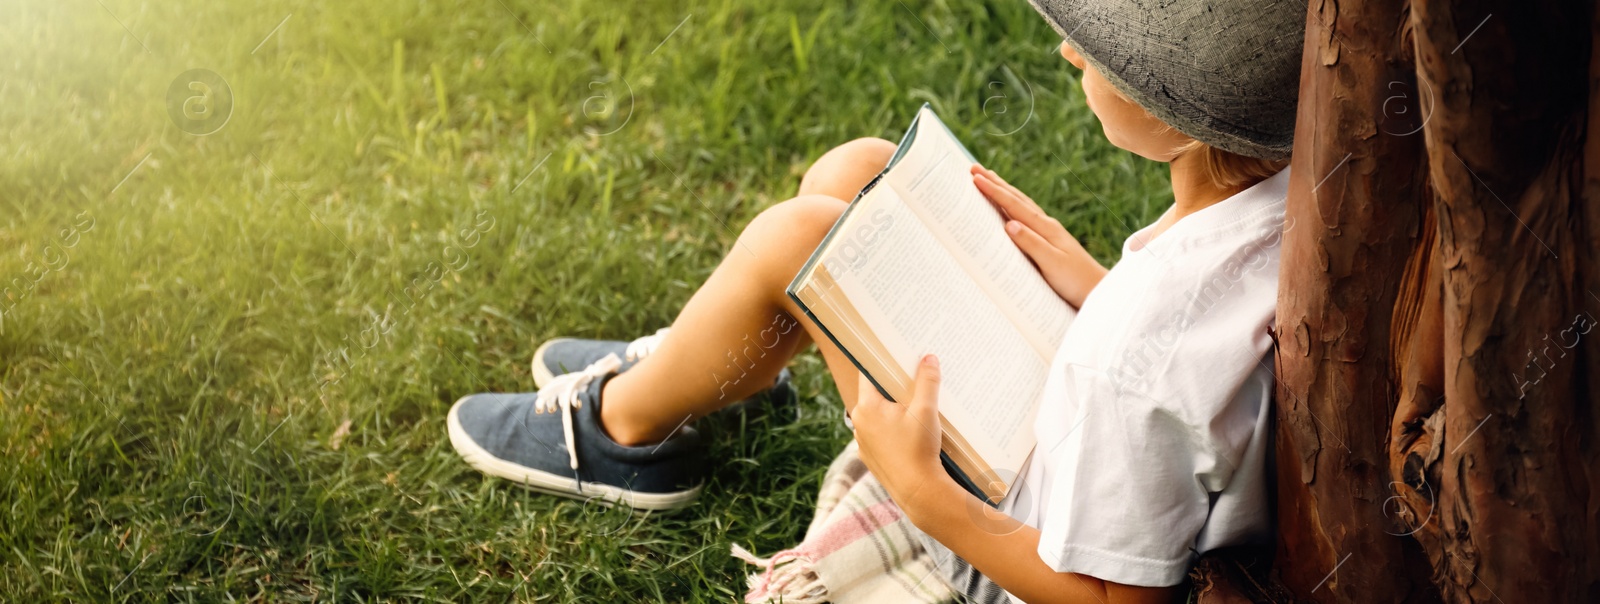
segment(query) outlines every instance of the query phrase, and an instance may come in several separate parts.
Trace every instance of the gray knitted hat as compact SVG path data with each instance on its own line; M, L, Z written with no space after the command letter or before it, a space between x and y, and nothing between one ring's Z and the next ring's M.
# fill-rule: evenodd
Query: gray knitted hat
M1297 0L1028 0L1056 30L1117 89L1159 119L1198 141L1241 155L1266 159L1288 158L1292 144L1307 5Z

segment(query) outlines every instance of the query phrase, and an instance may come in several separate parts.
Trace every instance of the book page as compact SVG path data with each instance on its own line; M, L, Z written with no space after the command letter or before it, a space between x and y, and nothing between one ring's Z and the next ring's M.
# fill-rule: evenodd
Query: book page
M879 187L856 203L861 204L822 264L836 284L906 376L913 375L922 355L932 353L941 359L940 411L984 461L995 468L1018 472L1034 444L1032 424L1038 398L1048 371L1048 357L1041 358L1027 339L890 187Z
M1060 343L1076 312L1052 290L1032 263L1004 231L1004 219L971 180L970 168L973 164L964 150L932 112L925 109L919 116L916 138L901 160L884 177L936 236L960 252L958 260L978 277L980 283L999 294L1003 311L1020 325L1028 326L1030 342L1048 361Z

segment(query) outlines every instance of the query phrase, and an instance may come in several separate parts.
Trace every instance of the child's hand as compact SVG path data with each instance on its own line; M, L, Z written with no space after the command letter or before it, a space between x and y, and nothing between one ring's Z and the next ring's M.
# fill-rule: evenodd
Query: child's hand
M1080 307L1084 299L1104 275L1106 271L1058 221L1047 214L1029 197L999 177L997 173L974 164L972 171L975 185L1007 219L1006 230L1014 242L1036 265L1047 282L1058 295L1074 307Z
M884 486L898 505L909 515L914 515L923 504L918 495L940 493L938 481L950 480L941 467L939 457L941 434L937 402L940 372L936 357L927 354L917 368L913 395L910 401L900 403L887 401L864 375L860 379L859 400L850 413L863 461Z

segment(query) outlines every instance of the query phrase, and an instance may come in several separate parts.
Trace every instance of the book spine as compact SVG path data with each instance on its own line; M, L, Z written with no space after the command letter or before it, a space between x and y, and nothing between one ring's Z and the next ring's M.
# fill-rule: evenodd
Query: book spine
M866 369L848 349L846 349L834 334L823 322L819 320L806 303L799 297L795 291L791 290L786 293L805 314L807 318L823 332L833 344L835 348L841 351L844 355L869 381L885 399L893 401L893 399L877 380Z
M812 324L817 325L839 351L859 370L886 400L894 400L883 387L841 343L829 328L818 319L809 307L793 290L787 294L805 314ZM941 450L940 455L941 464L949 475L965 490L992 508L999 509L999 502L991 500L990 495L983 492L971 478L955 464L948 454Z
M999 497L992 501L990 495L983 492L967 474L961 470L947 454L941 450L940 455L941 463L948 474L965 490L994 509L999 509L1000 505Z

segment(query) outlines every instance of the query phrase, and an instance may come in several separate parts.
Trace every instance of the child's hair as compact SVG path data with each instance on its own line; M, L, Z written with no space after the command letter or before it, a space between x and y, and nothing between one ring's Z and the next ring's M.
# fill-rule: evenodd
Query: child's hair
M1191 138L1174 150L1176 158L1193 153L1199 154L1200 168L1217 187L1226 188L1252 185L1273 176L1288 166L1289 160L1267 160L1236 154ZM1113 86L1109 89L1115 95L1129 102L1134 103L1125 93ZM1163 134L1178 130L1169 124L1164 124Z
M1224 188L1253 185L1276 174L1288 166L1290 160L1267 160L1237 154L1192 139L1175 149L1178 155L1198 154L1200 168L1215 185Z

